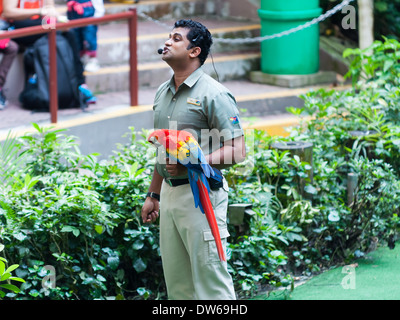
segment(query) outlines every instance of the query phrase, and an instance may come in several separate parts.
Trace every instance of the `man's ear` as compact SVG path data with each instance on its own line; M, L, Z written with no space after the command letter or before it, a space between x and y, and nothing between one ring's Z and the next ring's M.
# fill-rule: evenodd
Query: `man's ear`
M201 52L201 48L199 47L194 47L190 49L191 51L189 55L192 58L197 58Z

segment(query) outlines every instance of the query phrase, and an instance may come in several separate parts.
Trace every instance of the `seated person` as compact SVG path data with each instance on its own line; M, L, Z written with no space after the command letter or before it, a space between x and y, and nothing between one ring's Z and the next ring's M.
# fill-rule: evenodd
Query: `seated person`
M15 29L32 26L41 25L44 17L57 17L57 12L54 6L54 0L0 0L3 5L3 18L7 19ZM70 30L64 33L74 52L75 65L74 66L79 76L79 82L80 84L79 89L85 97L87 103L95 103L96 99L85 83L84 71L82 63L79 56L79 50L76 43L75 36ZM16 43L23 47L27 47L32 46L35 41L45 34L36 35L18 38L14 39Z
M0 64L0 110L2 110L6 107L7 101L3 89L9 71L11 67L12 63L18 52L18 47L17 43L9 39L2 39L0 42L0 51L3 55Z
M18 47L17 43L7 38L0 40L0 52L3 56L0 63L0 110L4 109L7 103L6 97L5 97L3 88L6 81L7 76L13 62L18 52ZM1 15L3 11L2 3L0 0L0 33L7 32L9 25L6 21L1 18Z

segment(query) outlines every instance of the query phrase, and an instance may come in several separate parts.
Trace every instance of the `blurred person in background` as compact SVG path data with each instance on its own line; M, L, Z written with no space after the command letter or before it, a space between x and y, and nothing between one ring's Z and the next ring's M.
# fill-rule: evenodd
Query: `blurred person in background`
M92 72L96 72L100 67L97 57L97 33L98 29L97 25L87 25L87 26L76 28L74 30L76 37L82 63L84 64L85 71ZM91 17L102 17L105 12L103 0L83 0L71 1L67 0L68 11L67 12L67 16L69 20Z
M11 27L16 29L40 25L47 23L53 18L59 16L54 5L54 0L0 0L0 4L3 8L3 18L5 19L10 23ZM74 66L79 77L79 89L84 96L87 103L95 103L97 99L85 83L84 71L82 63L79 56L79 50L75 38L75 36L70 30L62 33L65 36L73 50L75 63ZM31 46L40 38L46 34L40 34L36 35L17 38L15 40L19 45L26 48Z
M4 109L7 103L6 97L5 97L3 89L6 81L7 76L15 57L16 57L19 48L17 43L8 38L0 40L0 52L3 56L0 63L0 110ZM0 33L6 32L10 26L6 21L1 18L2 12L3 12L2 1L0 1Z

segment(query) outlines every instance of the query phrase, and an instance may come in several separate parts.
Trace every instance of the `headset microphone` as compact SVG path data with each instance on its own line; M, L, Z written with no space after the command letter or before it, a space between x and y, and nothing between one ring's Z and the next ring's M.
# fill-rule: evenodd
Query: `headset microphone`
M162 54L163 52L163 50L164 49L160 48L157 50L158 54Z

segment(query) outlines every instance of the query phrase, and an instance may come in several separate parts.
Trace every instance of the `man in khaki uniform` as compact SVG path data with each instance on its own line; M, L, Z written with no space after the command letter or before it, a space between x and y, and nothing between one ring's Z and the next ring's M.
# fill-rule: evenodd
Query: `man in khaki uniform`
M174 72L173 77L158 88L154 103L154 128L159 129L173 129L190 131L198 141L210 165L217 168L224 168L244 160L245 152L243 131L240 124L237 106L234 98L226 88L203 72L201 68L208 55L212 41L211 33L201 24L191 20L179 20L175 24L162 52L162 59L167 62ZM160 244L163 267L169 299L236 299L231 277L227 269L227 263L219 261L217 249L206 218L199 208L195 208L194 201L187 175L187 170L183 165L171 162L162 150L158 150L157 161L149 191L142 209L142 220L147 223L156 221L161 205L160 220ZM218 224L223 245L226 249L226 239L229 235L227 230L226 219L228 199L228 187L224 178L222 187L217 187L209 193Z

